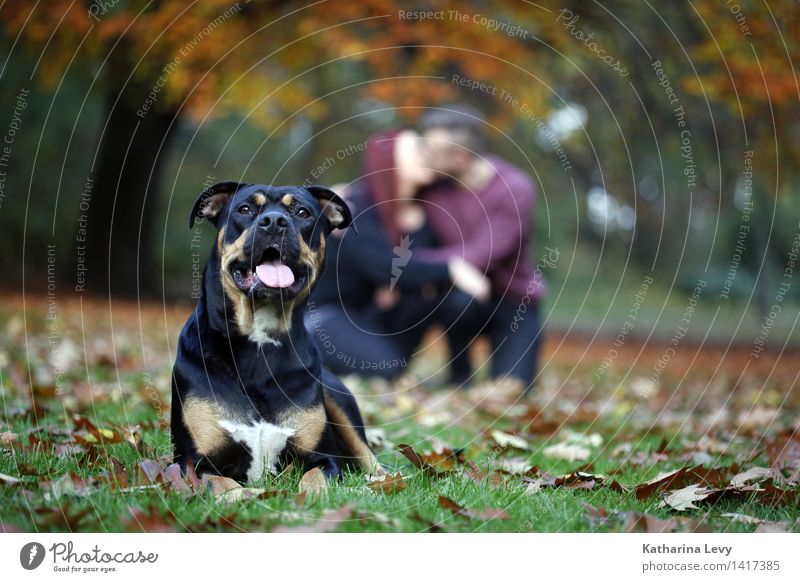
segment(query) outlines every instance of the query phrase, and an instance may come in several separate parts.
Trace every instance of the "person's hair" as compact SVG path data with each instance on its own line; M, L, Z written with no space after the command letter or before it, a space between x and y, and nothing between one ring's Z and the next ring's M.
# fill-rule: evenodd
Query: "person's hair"
M419 123L420 132L436 129L446 130L450 135L453 142L476 155L483 153L485 148L484 128L486 121L483 115L478 109L466 104L454 104L428 109L421 117Z

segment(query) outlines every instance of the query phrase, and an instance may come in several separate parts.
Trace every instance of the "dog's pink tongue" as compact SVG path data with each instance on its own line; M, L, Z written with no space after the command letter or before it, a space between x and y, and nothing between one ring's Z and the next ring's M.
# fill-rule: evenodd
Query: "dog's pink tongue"
M291 286L294 282L294 276L290 268L285 265L278 260L275 260L270 262L264 263L257 266L256 271L257 276L266 286L274 288L285 288Z

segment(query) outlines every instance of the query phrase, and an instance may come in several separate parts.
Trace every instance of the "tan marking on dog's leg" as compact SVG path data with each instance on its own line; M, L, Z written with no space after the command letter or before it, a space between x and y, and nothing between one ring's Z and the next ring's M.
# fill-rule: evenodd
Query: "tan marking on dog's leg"
M267 200L266 195L262 192L256 192L253 196L253 201L254 201L256 205L260 206L260 207L265 205Z
M227 434L221 427L219 422L223 417L222 408L214 402L195 397L188 397L183 404L183 421L198 452L202 455L208 455L223 447L227 439Z
M301 410L290 411L281 416L279 423L283 426L289 427L295 430L292 440L294 446L301 454L308 454L313 452L319 443L326 426L327 418L324 406L320 405Z
M348 416L334 400L325 395L324 401L326 414L330 423L333 428L340 436L342 440L348 448L348 454L357 460L362 469L371 474L384 474L383 469L378 462L377 458L367 444L360 437L350 421Z
M281 203L287 208L291 207L295 200L293 195L289 194L285 194L281 199Z

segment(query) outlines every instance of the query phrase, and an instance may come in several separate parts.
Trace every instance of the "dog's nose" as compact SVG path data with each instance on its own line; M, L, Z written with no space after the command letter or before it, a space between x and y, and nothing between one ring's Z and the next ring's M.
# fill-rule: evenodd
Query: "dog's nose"
M285 215L279 212L269 212L262 216L259 222L260 227L264 228L268 234L282 234L289 225L289 223Z

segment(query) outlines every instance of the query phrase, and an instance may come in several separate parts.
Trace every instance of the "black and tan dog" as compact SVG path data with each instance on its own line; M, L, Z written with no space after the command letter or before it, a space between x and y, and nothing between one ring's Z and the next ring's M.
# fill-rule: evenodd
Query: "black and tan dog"
M352 218L346 203L327 187L282 187L224 182L210 187L200 195L192 212L190 228L198 216L210 220L220 231L204 273L202 296L180 335L173 375L171 428L176 460L184 470L190 462L198 473L217 473L243 482L257 480L266 472L274 472L290 460L301 462L306 470L319 466L329 478L339 475L343 466L354 465L375 474L382 471L366 441L363 424L354 396L333 374L322 368L320 351L304 327L304 309L310 293L324 266L326 236L334 229L348 227Z

